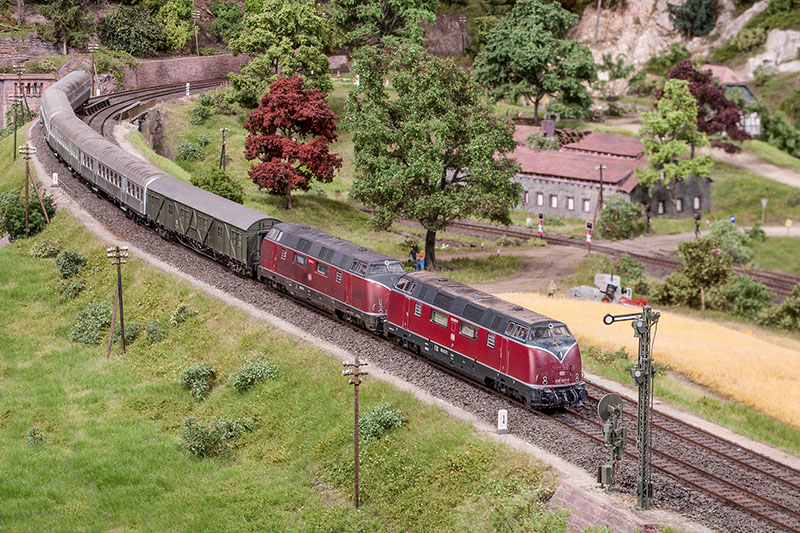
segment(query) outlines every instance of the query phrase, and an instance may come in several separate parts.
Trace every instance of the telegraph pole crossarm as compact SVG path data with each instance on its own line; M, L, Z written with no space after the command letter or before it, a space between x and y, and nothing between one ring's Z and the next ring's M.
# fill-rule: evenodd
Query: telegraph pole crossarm
M348 383L354 386L354 484L354 504L355 508L359 508L359 415L358 388L362 381L361 377L369 374L360 368L368 364L365 362L360 362L357 354L354 362L342 361L342 366L349 367L341 372L345 376L352 376Z

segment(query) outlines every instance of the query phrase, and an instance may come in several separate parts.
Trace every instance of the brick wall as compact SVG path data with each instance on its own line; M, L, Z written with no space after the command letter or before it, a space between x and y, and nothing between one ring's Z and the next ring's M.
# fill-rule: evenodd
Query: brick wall
M146 87L179 82L187 82L204 79L226 77L229 72L240 72L242 66L249 61L249 57L241 55L235 57L227 54L211 56L178 58L163 60L145 61L140 63L135 70L125 67L123 89L130 89Z
M18 63L43 55L57 55L61 53L61 48L51 43L47 43L35 37L34 34L30 34L21 39L12 37L0 37L0 65L8 65Z
M606 503L586 492L563 481L558 486L556 492L550 500L548 506L553 509L560 508L567 508L571 513L567 520L567 530L571 533L581 533L586 528L592 526L609 526L614 533L621 533L636 532L644 533L660 531L660 526L642 523L621 510Z
M457 15L440 15L437 15L434 25L421 24L425 32L424 45L428 52L434 55L441 56L455 56L463 54L467 43L467 33L466 25L461 23Z

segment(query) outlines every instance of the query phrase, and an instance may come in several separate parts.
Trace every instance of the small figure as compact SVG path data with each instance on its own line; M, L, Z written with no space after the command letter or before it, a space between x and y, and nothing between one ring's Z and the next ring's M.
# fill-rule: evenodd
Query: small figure
M550 298L553 298L555 293L558 289L557 285L554 280L551 280L548 287L548 292L547 296Z
M484 252L484 242L481 242L480 244L481 252Z
M420 252L418 258L418 266L419 266L418 270L424 270L425 268L425 254L424 252Z
M418 270L417 258L419 251L417 244L415 243L412 247L409 254L409 258L411 262L414 266L415 270Z
M694 214L695 230L695 239L699 238L700 234L700 225L701 215L699 212L695 212Z
M651 224L650 226L651 214L651 206L650 202L645 203L646 225L646 233L650 234Z

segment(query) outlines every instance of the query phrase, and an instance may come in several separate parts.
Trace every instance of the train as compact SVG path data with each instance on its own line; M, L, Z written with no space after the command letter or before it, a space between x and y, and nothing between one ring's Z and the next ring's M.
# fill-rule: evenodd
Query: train
M76 70L55 83L43 92L40 110L46 143L76 177L117 205L138 223L150 226L164 238L174 240L221 263L239 275L255 278L276 290L358 326L472 380L534 408L558 409L581 404L586 395L579 346L566 324L428 271L407 272L401 261L303 224L285 222L188 184L135 157L96 133L74 113L89 100L90 75Z

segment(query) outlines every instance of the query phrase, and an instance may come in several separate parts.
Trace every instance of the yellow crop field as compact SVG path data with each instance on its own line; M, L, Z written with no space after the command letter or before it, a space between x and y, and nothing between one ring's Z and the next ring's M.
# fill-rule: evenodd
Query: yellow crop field
M800 427L800 351L724 326L712 321L688 317L656 308L661 314L654 346L654 358L716 392L754 408L786 423ZM634 337L630 322L622 322L607 326L601 320L606 313L625 314L636 312L636 308L626 306L546 297L536 293L510 293L497 296L566 323L581 345L587 344L614 351L623 345L634 356L638 350L638 339Z

